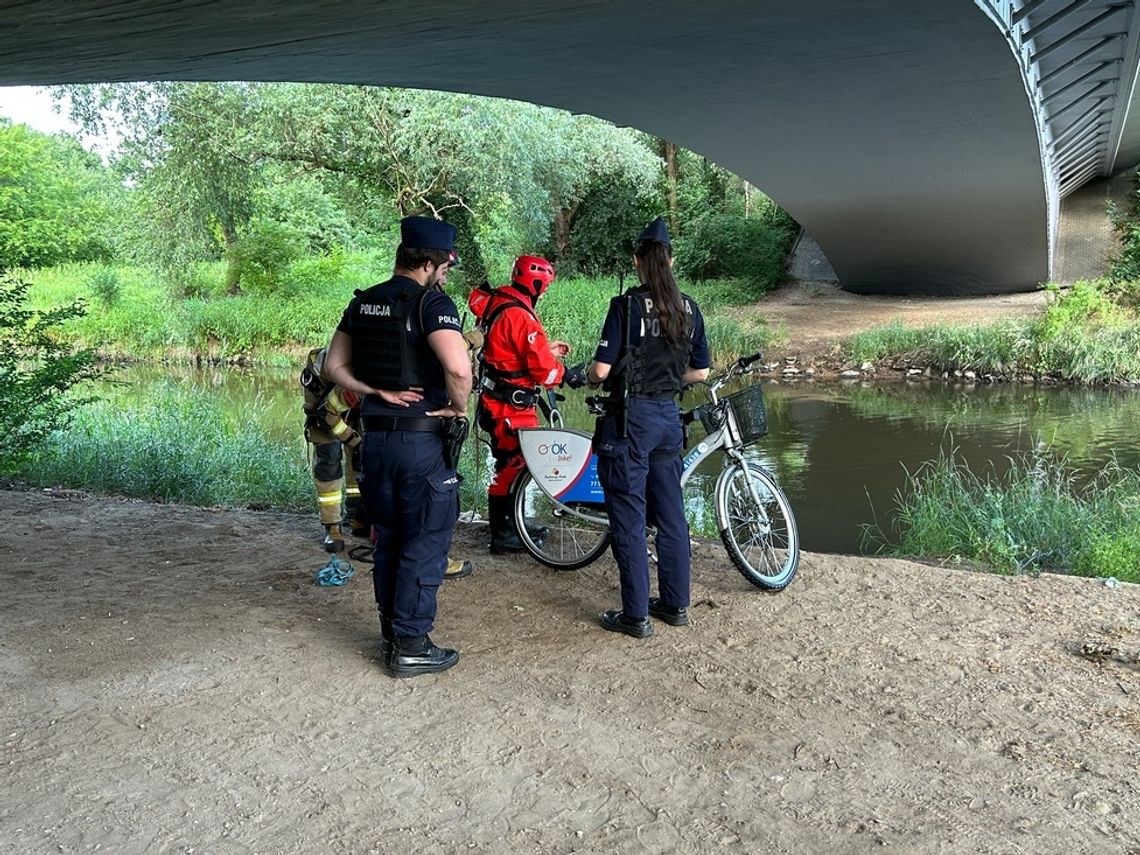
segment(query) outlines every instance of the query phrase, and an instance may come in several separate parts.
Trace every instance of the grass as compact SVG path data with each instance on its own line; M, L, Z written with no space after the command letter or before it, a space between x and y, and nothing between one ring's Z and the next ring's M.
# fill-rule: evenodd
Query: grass
M287 444L271 441L259 429L256 405L239 419L228 415L216 404L170 384L149 402L130 409L111 402L102 402L77 410L71 429L56 434L33 456L19 476L34 486L60 486L163 502L304 512L314 508L313 489L302 442Z
M894 540L875 528L865 529L865 549L876 547L893 555L981 562L1007 574L1046 571L1140 582L1140 472L1111 462L1087 479L1078 480L1066 467L1064 461L1037 450L1010 459L1010 468L1004 475L975 473L952 451L944 451L909 477L907 487L898 495Z
M83 298L90 312L65 328L75 343L97 348L103 357L115 360L186 361L214 360L264 365L293 365L309 347L327 342L354 290L387 278L390 260L367 255L347 255L325 265L311 259L296 263L278 291L265 294L219 296L222 264L200 265L194 278L205 283L194 296L176 296L152 273L137 267L76 264L23 273L32 284L30 296L33 307L43 308ZM538 308L551 337L570 342L575 360L591 358L610 298L618 292L615 280L580 278L556 281ZM748 326L718 310L754 301L756 288L738 279L701 282L681 286L703 306L714 361L721 365L742 354L764 348L774 336L762 322ZM455 286L451 290L462 315L466 310L466 290Z
M979 375L990 374L1003 377L1048 376L1061 381L1085 384L1140 382L1140 320L1134 310L1115 301L1111 282L1077 282L1067 293L1054 286L1049 304L1040 318L1027 321L1005 321L990 325L959 326L939 325L909 330L898 323L853 335L847 344L847 357L854 362L894 361L931 368L939 372L972 371Z

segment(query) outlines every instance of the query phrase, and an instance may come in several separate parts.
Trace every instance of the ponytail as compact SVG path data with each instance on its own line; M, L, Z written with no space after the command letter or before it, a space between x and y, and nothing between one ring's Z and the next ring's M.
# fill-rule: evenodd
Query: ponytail
M688 338L691 328L691 321L669 264L670 254L663 242L643 240L638 242L635 248L642 283L647 286L659 317L663 337L673 346Z

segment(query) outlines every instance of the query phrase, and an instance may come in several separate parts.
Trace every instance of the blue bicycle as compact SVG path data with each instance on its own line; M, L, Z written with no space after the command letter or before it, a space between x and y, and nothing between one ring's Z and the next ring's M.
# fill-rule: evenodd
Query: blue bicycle
M800 555L798 531L789 502L769 469L744 457L744 448L768 434L768 425L762 390L758 384L722 398L717 393L727 382L749 372L760 354L740 358L719 378L694 384L707 389L708 401L681 414L684 426L699 420L707 434L683 457L682 488L701 462L717 451L724 451L723 467L715 486L715 511L719 534L734 565L749 583L768 591L780 591L794 579ZM555 569L572 570L586 566L602 555L610 543L610 532L589 433L557 426L519 430L520 443L527 470L521 475L515 491L515 519L519 537L528 551L540 562ZM605 413L604 399L586 399L594 415Z

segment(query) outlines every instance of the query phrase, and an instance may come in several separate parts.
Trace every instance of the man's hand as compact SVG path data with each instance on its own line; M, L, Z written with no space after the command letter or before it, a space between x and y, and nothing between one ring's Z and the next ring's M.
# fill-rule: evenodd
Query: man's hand
M454 406L448 405L450 406L433 411L427 412L426 415L430 417L466 417L466 409L460 409Z
M551 341L549 344L549 348L552 354L559 358L563 358L569 355L571 351L571 346L567 343L563 341Z
M576 365L567 367L563 375L562 384L572 389L577 389L587 384L588 380L585 363L581 363Z
M396 406L407 407L412 403L417 403L423 399L422 393L415 390L404 390L400 391L384 390L376 390L375 394L387 403Z

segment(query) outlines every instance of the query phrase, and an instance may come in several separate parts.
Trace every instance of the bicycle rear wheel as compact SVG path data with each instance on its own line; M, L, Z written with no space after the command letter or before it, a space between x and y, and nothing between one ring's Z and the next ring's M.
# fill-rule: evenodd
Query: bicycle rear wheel
M800 555L798 531L789 502L770 474L758 465L737 463L723 470L716 487L716 513L721 538L733 563L748 582L767 591L779 591L786 587L795 576ZM749 480L755 486L755 497L749 486Z
M575 570L590 564L604 553L610 543L610 533L604 509L592 504L572 504L565 506L552 499L539 487L529 472L523 472L516 487L514 504L516 525L518 536L530 554L544 565L561 570ZM536 537L531 533L546 529L544 536ZM590 517L585 519L567 510L567 508Z

